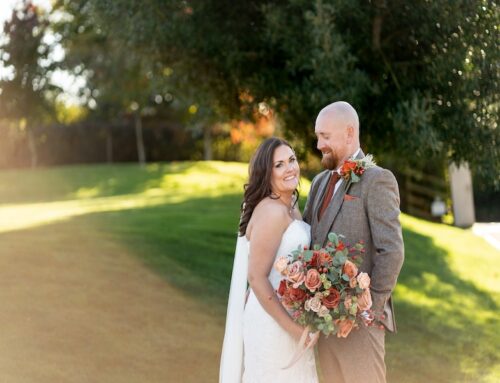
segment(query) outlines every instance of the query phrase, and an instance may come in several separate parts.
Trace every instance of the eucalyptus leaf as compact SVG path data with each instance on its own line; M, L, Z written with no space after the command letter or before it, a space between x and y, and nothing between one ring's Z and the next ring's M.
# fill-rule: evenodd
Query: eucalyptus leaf
M328 240L334 244L336 246L338 246L339 241L338 237L336 233L330 232L328 235Z

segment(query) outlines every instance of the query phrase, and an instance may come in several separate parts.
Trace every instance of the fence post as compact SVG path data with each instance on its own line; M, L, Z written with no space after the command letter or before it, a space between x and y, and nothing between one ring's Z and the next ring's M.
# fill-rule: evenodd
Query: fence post
M472 180L470 170L468 164L464 164L459 167L452 163L449 167L452 200L454 220L454 225L460 227L469 227L473 225L475 221L475 217L473 195Z

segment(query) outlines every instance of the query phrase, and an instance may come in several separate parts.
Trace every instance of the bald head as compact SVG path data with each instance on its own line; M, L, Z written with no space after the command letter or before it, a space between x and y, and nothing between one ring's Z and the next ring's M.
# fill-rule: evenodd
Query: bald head
M334 128L339 128L352 127L354 130L357 137L359 137L359 120L358 115L356 111L349 103L343 101L339 101L328 105L322 109L318 115L317 119L321 119L328 123L334 125Z
M359 138L359 119L356 111L348 102L340 101L331 104L323 108L318 115L316 120L315 133L318 139L317 147L323 154L323 165L330 169L335 169L344 160L349 158L360 147Z

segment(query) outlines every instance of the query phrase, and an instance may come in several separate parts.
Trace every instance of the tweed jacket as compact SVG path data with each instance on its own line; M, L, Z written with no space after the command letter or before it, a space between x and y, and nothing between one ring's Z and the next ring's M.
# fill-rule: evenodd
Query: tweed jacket
M318 220L318 214L329 179L330 171L326 170L317 175L313 180L302 218L311 225L311 245L326 246L328 233L333 232L344 235L346 242L353 244L363 239L366 252L360 267L360 272L367 272L371 278L371 291L373 304L372 308L376 316L387 329L392 332L396 332L396 326L391 294L396 284L404 259L404 250L401 226L399 219L399 194L397 182L393 174L388 170L376 166L365 170L358 183L352 183L346 191L347 182L344 180L335 193L321 220ZM360 159L365 156L361 150L356 158Z

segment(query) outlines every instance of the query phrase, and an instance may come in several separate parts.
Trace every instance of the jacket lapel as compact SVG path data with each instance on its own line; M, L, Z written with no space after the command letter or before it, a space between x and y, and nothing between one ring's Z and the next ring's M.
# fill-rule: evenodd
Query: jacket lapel
M344 197L346 192L344 180L335 194L331 202L327 208L323 216L319 222L318 229L318 237L321 241L320 245L322 246L337 216L344 201Z
M336 218L344 201L344 198L347 191L347 187L346 180L343 180L337 191L334 196L330 204L327 208L322 218L318 223L317 230L318 235L317 238L320 239L321 243L317 243L322 246L326 239L328 234L331 229ZM318 211L322 198L316 201L316 208L314 212L315 216L314 217L317 221L317 215ZM326 184L328 181L329 177L326 177L326 181L323 181L322 185L323 193L321 193L321 198L326 190ZM365 157L365 155L361 149L355 159L361 159Z

